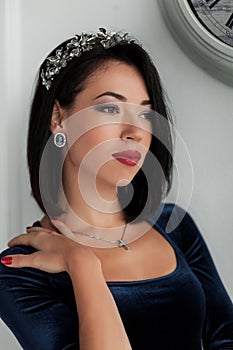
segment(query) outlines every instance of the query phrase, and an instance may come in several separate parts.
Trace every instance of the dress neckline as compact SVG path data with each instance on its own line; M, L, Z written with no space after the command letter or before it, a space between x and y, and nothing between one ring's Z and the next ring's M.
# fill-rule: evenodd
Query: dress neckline
M174 277L180 270L181 258L177 247L175 243L164 231L156 222L153 226L163 237L172 247L176 258L176 268L171 272L165 275L160 276L158 277L154 277L147 279L140 280L118 281L106 281L106 283L110 286L116 286L120 285L124 286L129 285L133 285L149 283L157 282L158 281L163 280Z
M181 264L180 257L177 247L175 243L164 231L156 222L153 226L163 237L172 247L176 258L176 268L171 272L165 275L160 276L158 277L154 277L147 279L139 280L119 281L106 281L107 285L111 286L118 286L123 285L121 286L142 284L156 282L162 280L163 280L174 277L179 271L180 269L180 262ZM37 226L41 227L41 224L39 220L35 222L34 221L33 226Z

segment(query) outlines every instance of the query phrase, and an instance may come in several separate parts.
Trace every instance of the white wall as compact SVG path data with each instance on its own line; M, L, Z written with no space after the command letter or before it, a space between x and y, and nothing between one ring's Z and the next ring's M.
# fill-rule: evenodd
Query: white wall
M30 197L30 192L25 157L27 122L32 86L37 68L49 51L66 38L82 31L96 30L100 26L128 31L142 41L153 56L172 104L178 129L185 141L191 156L194 173L194 188L189 210L195 219L207 242L223 280L229 292L233 296L232 264L233 228L232 204L233 186L232 178L233 170L232 154L233 144L232 132L233 128L233 108L232 87L225 85L207 74L187 57L174 41L161 18L157 0L81 0L0 0L1 46L0 64L1 74L4 80L4 85L0 84L0 95L2 99L1 136L1 162L0 185L1 195L0 210L2 231L0 237L0 244L2 249L10 237L24 230L25 226L40 218L41 214L34 202ZM4 349L15 349L19 348L1 325L0 337L5 340ZM168 198L174 201L176 193L175 188ZM178 154L177 158L182 162L182 155Z

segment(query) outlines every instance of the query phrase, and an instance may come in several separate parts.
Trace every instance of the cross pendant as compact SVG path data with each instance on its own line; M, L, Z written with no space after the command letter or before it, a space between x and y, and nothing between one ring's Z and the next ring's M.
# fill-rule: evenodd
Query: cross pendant
M118 246L121 247L123 247L127 250L129 250L130 247L129 246L123 239L120 239L118 242Z

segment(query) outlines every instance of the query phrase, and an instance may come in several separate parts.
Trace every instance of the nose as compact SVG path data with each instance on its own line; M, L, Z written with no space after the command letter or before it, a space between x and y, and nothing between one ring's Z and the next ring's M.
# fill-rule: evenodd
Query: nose
M151 133L151 126L150 122L149 122L143 118L143 115L144 109L140 106L133 104L124 104L124 108L123 110L121 122L122 122L121 138L125 140L133 140L137 142L142 142L147 133L147 132Z
M136 126L129 124L123 124L122 127L121 135L121 139L126 140L133 140L137 142L141 142L143 138L143 130Z

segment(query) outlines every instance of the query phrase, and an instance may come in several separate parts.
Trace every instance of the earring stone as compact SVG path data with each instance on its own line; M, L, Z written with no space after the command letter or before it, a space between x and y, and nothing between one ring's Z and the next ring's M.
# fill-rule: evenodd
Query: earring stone
M59 148L61 148L65 146L66 142L66 138L65 134L61 133L56 133L54 136L54 144Z

